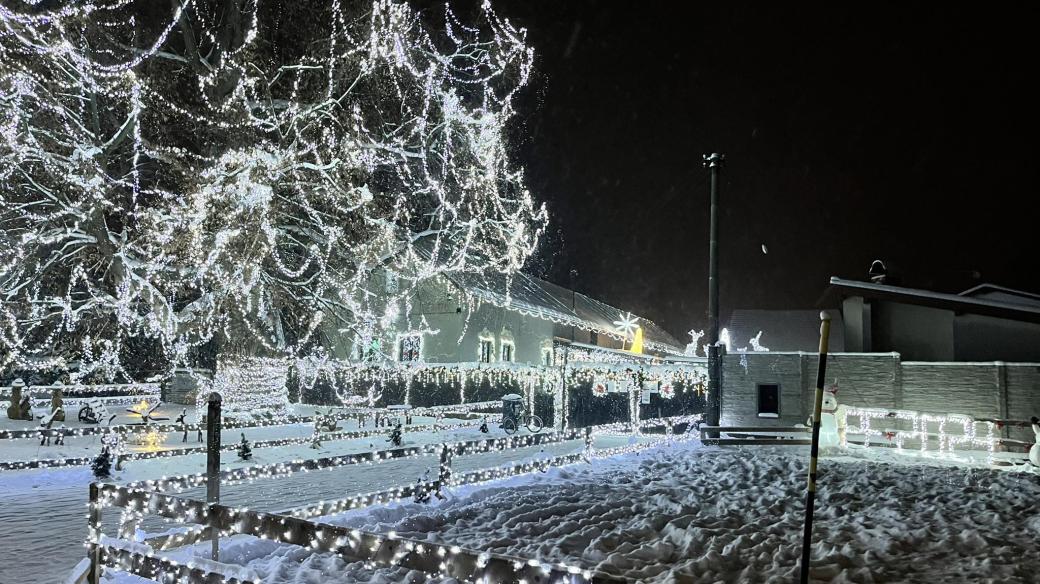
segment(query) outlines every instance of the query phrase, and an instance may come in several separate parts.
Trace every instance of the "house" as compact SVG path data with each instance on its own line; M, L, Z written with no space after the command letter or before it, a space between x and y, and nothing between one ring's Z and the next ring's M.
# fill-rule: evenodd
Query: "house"
M644 352L657 355L682 354L683 348L679 341L648 319L638 317L579 293L526 274L480 276L463 273L447 273L423 283L409 300L410 310L399 316L396 337L388 340L394 344L392 350L382 350L383 356L399 362L420 361L431 363L491 363L512 362L533 365L553 365L555 357L556 338L614 349L631 349L633 336L620 332L617 323L628 319L641 329ZM349 345L348 358L359 359L370 339L345 339L341 351Z
M903 287L883 283L854 281L834 277L824 298L831 304L840 302L843 319L845 349L852 352L898 352L903 359L915 361L995 361L1040 362L1040 295L984 283L956 295Z
M1040 413L1040 296L985 283L955 295L891 285L882 279L864 282L832 278L824 302L841 305L840 314L832 310L832 336L844 339L844 352L832 345L828 356L826 382L838 389L838 402L851 406L941 414L963 414L977 419L1026 420ZM722 425L787 426L807 421L814 396L818 363L818 345L809 348L808 322L803 326L790 324L806 334L769 330L792 316L776 311L759 314L749 311L733 318L734 338L743 338L759 327L765 331L761 342L770 352L735 352L732 348L723 357L721 417ZM1026 427L1002 426L1000 437L1032 442L1032 432ZM815 330L819 331L819 313L815 313Z

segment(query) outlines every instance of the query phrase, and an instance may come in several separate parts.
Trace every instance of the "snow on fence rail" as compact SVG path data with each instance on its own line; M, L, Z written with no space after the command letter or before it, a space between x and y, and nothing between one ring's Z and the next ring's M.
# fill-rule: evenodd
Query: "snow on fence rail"
M41 468L53 468L88 465L93 461L93 457L80 457L78 458L38 459L18 461L0 461L0 471L23 470ZM204 446L198 446L139 452L119 453L116 458L121 462L200 454L205 454L208 449ZM331 442L365 438L386 434L386 428L368 430L322 432L321 437L322 442ZM257 449L309 444L312 440L312 435L257 441L252 443L252 447ZM476 421L451 424L438 423L408 426L402 426L402 431L406 433L410 432L452 430L476 426ZM233 442L221 446L221 451L235 451L240 445ZM41 430L39 435L44 436L49 431Z
M134 384L103 384L81 385L76 384L60 385L40 385L26 386L22 391L23 395L28 395L34 399L49 399L54 391L60 388L65 399L102 398L108 397L129 398L151 397L158 398L161 392L160 383L136 383ZM0 386L0 400L9 400L12 393L12 386Z
M123 487L92 484L90 490L90 520L88 550L92 563L87 575L87 582L98 583L102 566L111 566L135 575L163 582L178 581L217 583L246 582L234 566L218 566L213 562L191 562L186 565L155 553L149 545L121 546L101 534L101 514L104 507L135 509L166 518L205 526L208 531L216 530L220 535L247 534L286 544L302 546L318 552L335 552L352 561L364 561L386 566L396 565L433 574L441 574L465 581L508 582L523 581L533 583L562 581L615 582L614 578L577 567L466 549L453 545L402 538L392 534L374 533L272 513L262 513Z
M647 448L673 439L673 428L688 423L687 435L700 415L644 420L637 424L613 424L541 434L459 442L371 452L365 454L263 466L269 471L254 472L244 468L221 473L221 483L259 476L287 476L283 473L439 453L441 470L436 480L294 509L284 513L262 513L166 495L155 490L160 488L200 486L195 474L169 480L143 481L124 486L91 484L89 509L88 556L91 562L87 582L99 582L101 566L109 566L161 582L182 580L217 584L248 581L236 566L202 561L184 565L158 553L219 534L220 538L244 534L342 555L347 559L388 566L396 565L468 581L501 582L615 582L619 579L579 567L466 549L450 544L414 540L311 521L307 518L378 504L384 504L447 487L488 481L591 460L594 455L605 456ZM471 471L453 477L451 470L453 457L580 439L584 439L584 451L557 457ZM132 544L106 537L101 530L101 514L104 507L124 508L119 534L120 538L130 538L145 514L159 516L195 527ZM614 434L621 429L634 431L664 426L665 439L597 451L593 447L592 438L596 433ZM270 474L271 466L279 470Z
M843 421L839 426L846 426L845 443L849 434L864 435L864 446L869 446L872 438L882 438L892 441L897 449L903 449L906 440L920 440L920 450L925 451L929 448L930 438L937 437L938 452L952 452L955 446L981 447L989 451L991 455L1002 440L996 433L996 424L988 420L976 420L970 416L961 414L935 414L904 410L892 410L880 408L867 408L844 406ZM859 426L848 426L848 417L858 417ZM982 425L985 435L980 437L978 425ZM874 424L879 420L887 425L878 426ZM955 429L959 428L960 432L949 432L950 427ZM895 425L910 425L910 430Z
M136 423L110 426L101 425L75 428L64 427L47 429L31 428L12 430L0 430L0 440L9 439L40 439L46 436L55 437L62 435L66 437L78 437L104 434L114 431L126 434L137 433L145 433L153 431L169 433L183 431L185 426L177 424L146 424ZM255 419L241 420L225 417L222 421L222 429L237 429L284 426L299 424L312 424L318 416L287 416L275 419ZM352 409L344 411L335 411L330 414L336 421L354 419L361 412ZM205 431L205 425L198 423L186 424L188 432ZM417 408L411 411L412 416L422 415L423 408ZM385 415L398 415L397 413L380 410ZM464 404L461 414L470 414L464 408L471 404Z

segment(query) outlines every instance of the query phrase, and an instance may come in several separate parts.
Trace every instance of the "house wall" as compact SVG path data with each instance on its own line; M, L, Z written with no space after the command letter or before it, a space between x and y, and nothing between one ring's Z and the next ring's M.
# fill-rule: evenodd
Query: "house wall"
M954 361L953 324L954 315L952 311L892 302L874 302L871 306L871 350L879 352L897 351L907 360L933 361Z
M1000 359L1011 361L1040 361L1040 325L985 316L964 314L954 317L953 329L955 360L962 361L984 361Z
M972 362L928 362L902 361L899 353L837 353L828 355L826 382L837 384L839 403L856 406L912 410L933 413L958 413L980 418L1027 420L1040 413L1040 363ZM762 352L743 354L746 368L741 363L741 354L729 353L723 357L722 425L783 426L807 422L814 395L818 356L811 353ZM780 418L758 418L756 385L761 383L779 383L781 387ZM1004 437L1026 441L1034 440L1030 428L1003 428Z
M467 322L467 313L424 313L430 328L440 330L438 334L424 336L423 358L428 362L474 362L478 360L480 335L486 331L495 339L495 363L500 359L503 340L512 337L514 344L514 362L520 363L537 364L541 361L541 350L544 344L551 344L554 332L554 323L545 320L524 315L485 303L479 306L470 314Z
M852 352L899 352L906 360L925 361L982 361L1005 360L1016 362L1029 362L1040 361L1040 324L1023 322L972 314L957 315L953 311L880 300L866 302L860 297L850 297L843 300L842 315L844 320L845 350Z

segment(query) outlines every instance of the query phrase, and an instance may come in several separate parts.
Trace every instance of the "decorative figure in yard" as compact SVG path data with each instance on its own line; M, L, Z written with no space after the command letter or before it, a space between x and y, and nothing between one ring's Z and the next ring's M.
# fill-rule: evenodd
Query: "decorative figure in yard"
M51 405L51 412L54 414L53 421L65 422L65 412L63 408L63 384L60 382L56 382L52 392Z
M100 453L93 460L91 464L91 468L95 478L100 480L110 478L111 476L111 457L108 445L103 445Z
M27 390L23 396L23 390L26 390L25 382L20 378L16 378L12 383L11 403L7 411L8 418L16 420L33 420L28 392Z
M395 446L400 446L402 442L402 430L401 425L399 422L392 431L388 440Z
M489 429L487 423L487 419L485 416L482 420L482 423L479 429L481 433L488 433Z
M310 448L314 449L318 449L322 446L320 437L321 435L321 422L320 417L316 417L314 429L310 446Z
M430 494L429 489L426 484L429 480L430 469L428 467L423 475L417 478L416 486L414 492L413 501L416 503L427 503L430 499Z
M1040 466L1040 418L1033 416L1031 419L1031 426L1034 433L1035 441L1029 452L1029 459L1032 464L1036 466Z
M177 417L175 422L181 426L183 432L182 439L182 443L186 443L188 438L188 425L186 421L186 417L187 413L186 408L183 408L181 414Z
M64 412L59 404L58 407L42 418L40 422L41 433L41 440L40 445L50 445L52 433L51 428L53 424L58 418L58 414L62 414L62 420Z
M835 449L845 446L845 432L846 426L842 410L844 408L839 403L836 396L837 390L836 386L832 385L824 389L820 424L819 445L820 449ZM810 417L810 425L812 421Z
M251 447L243 432L241 435L241 441L237 449L237 453L240 460L246 461L250 460L252 456L252 452Z

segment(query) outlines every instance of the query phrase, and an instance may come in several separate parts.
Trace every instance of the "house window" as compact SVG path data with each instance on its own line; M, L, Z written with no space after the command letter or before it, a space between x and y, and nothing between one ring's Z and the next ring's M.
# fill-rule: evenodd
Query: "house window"
M779 418L780 410L780 384L757 384L758 402L758 417L763 418Z
M542 358L541 360L543 365L548 366L553 366L553 349L549 347L543 347L541 351Z
M598 345L598 333L594 331L590 331L590 344L594 345Z
M422 352L422 335L418 334L400 335L398 342L399 362L405 362L420 361Z
M514 362L514 346L513 342L509 341L503 341L501 345L501 362Z
M483 363L491 363L493 359L494 349L494 341L489 339L481 339L479 349L479 360Z

